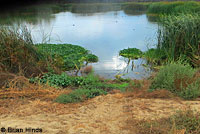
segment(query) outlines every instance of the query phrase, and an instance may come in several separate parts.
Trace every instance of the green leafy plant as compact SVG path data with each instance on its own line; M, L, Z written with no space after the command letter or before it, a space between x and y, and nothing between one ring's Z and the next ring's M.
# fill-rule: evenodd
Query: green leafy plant
M42 76L40 77L35 77L30 79L30 82L33 83L39 83L48 84L50 86L58 87L62 87L64 88L71 85L73 81L72 80L70 76L69 76L65 73L59 74L47 73Z
M81 102L87 99L92 98L96 96L102 95L106 95L107 93L107 92L101 89L78 89L76 90L75 90L68 94L62 94L55 99L55 102L62 103L68 103Z
M65 44L39 44L35 45L40 52L51 56L55 65L60 67L61 69L66 71L67 70L75 69L79 70L82 65L83 67L84 63L84 62L89 63L96 62L98 61L98 57L97 56L90 53L89 52L89 51L82 47L77 45Z
M119 55L130 59L137 59L141 57L142 57L143 54L142 51L136 48L130 48L126 49L120 50Z

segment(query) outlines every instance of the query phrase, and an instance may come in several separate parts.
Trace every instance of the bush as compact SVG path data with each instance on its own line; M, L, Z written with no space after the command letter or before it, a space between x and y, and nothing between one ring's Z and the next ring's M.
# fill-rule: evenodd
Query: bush
M62 94L55 99L55 102L62 103L68 103L81 102L87 99L92 98L96 96L103 95L103 94L106 95L107 93L106 91L99 89L79 89L75 90L68 94Z
M185 99L194 99L200 96L200 80L198 80L194 82L193 83L188 85L187 87L183 87L183 89L177 94L180 96Z
M192 67L188 65L184 65L179 63L176 64L174 63L167 65L161 69L153 80L152 85L151 83L150 90L152 91L156 89L165 89L171 91L171 92L176 94L185 99L190 99L197 98L200 94L199 89L200 91L200 84L198 84L199 80L193 78L196 72L196 70L192 68Z

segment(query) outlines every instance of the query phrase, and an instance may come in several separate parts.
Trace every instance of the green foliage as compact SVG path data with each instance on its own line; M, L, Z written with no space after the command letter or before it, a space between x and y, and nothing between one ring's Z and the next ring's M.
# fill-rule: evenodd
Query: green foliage
M55 99L55 102L62 103L68 103L81 102L87 99L92 98L96 96L102 95L106 95L107 93L107 92L101 89L78 89L76 90L75 90L68 94L62 94Z
M84 87L82 86L92 85L100 81L99 80L97 77L96 77L92 75L89 75L85 77L81 77L77 76L77 77L70 76L63 72L64 73L60 74L47 73L40 77L31 78L30 81L30 82L35 83L39 83L48 84L49 86L62 87L64 88L69 86Z
M97 83L101 82L100 81L98 77L93 75L94 74L90 74L84 77L80 76L82 77L71 77L73 86L86 87L88 87L96 84Z
M190 1L188 2L183 2L179 1L177 2L158 2L150 4L148 8L148 13L155 14L171 14L188 13L199 13L200 11L200 6L199 2Z
M95 63L93 62L98 62L98 57L96 55L92 54L87 54L85 57L85 61L88 63L93 63L91 62Z
M179 63L174 63L167 65L164 67L160 69L160 70L154 79L150 87L150 91L152 91L156 89L165 89L171 91L171 92L176 94L185 99L193 99L198 97L199 95L200 97L200 87L199 80L193 79L194 75L196 72L196 70L192 68L192 67L188 65L184 65Z
M62 70L64 70L79 69L84 63L85 62L89 63L92 62L96 62L98 61L98 57L95 55L89 53L89 51L80 46L76 45L66 44L37 44L36 47L37 47L39 51L43 53L51 56L53 60L53 63L62 68Z
M124 92L125 90L129 85L130 84L126 82L120 83L108 83L105 81L100 81L100 79L92 74L90 74L84 77L80 76L70 76L65 73L59 74L47 73L40 77L35 77L30 79L31 84L32 83L36 83L47 84L50 86L56 87L60 87L64 88L70 86L79 87L87 89L102 89L106 91L110 91L114 89L116 89Z
M47 73L42 76L40 77L35 77L30 79L30 82L33 83L37 83L48 84L50 86L58 87L62 87L64 88L71 85L73 82L70 76L69 76L65 73L60 74L62 75L50 73Z
M130 48L126 49L120 50L119 55L130 59L137 59L141 57L142 57L143 54L142 51L136 48Z

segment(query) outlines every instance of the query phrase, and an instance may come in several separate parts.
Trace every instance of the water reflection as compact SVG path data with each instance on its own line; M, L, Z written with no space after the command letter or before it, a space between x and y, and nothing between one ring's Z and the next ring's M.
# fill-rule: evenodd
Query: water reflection
M124 10L116 4L111 6L100 5L89 8L87 5L80 7L80 5L62 5L61 7L56 5L52 6L37 7L31 7L29 11L21 9L15 12L5 14L0 16L0 23L5 25L7 21L13 24L25 24L30 29L35 43L47 42L50 43L66 43L78 45L82 46L90 50L99 57L99 62L92 65L96 74L104 77L113 79L118 74L123 74L123 78L133 78L140 79L149 75L150 71L141 65L145 64L145 60L141 59L135 60L129 62L118 55L118 52L123 49L130 47L141 49L143 51L147 50L147 44L151 45L156 44L155 38L155 34L157 30L157 24L149 22L147 15L143 11L139 14L133 11L129 14ZM9 17L7 16L12 15Z
M0 24L7 24L11 25L14 23L22 24L23 22L27 22L36 25L42 22L42 21L49 22L53 20L51 19L55 19L55 18L54 14L62 12L69 12L77 14L77 16L92 16L96 14L94 13L100 13L112 11L118 11L122 10L124 11L126 15L140 15L145 14L146 10L146 6L145 5L137 4L117 4L119 3L113 4L106 4L100 3L98 4L61 4L37 5L14 9L10 9L7 11L2 11L0 14ZM150 20L151 22L152 18L150 15Z

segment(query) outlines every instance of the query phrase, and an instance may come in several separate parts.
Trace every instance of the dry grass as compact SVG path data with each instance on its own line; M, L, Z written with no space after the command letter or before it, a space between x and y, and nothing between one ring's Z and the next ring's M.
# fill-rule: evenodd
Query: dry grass
M29 83L29 81L26 77L22 76L18 76L13 74L10 74L6 75L8 76L4 75L6 78L11 77L13 78L6 81L4 85L0 90L0 97L1 99L12 98L24 98L35 99L37 98L42 100L46 99L51 101L57 97L62 91L44 84L33 84Z
M171 92L163 89L164 90L157 90L152 92L148 92L149 86L151 85L151 81L149 80L137 81L139 80L134 80L134 83L137 85L139 83L143 86L139 87L137 87L133 86L128 88L130 89L126 89L132 92L128 92L124 95L127 97L136 98L141 98L152 99L152 98L159 99L157 98L162 99L173 99L171 98L179 99L179 98L174 96Z
M130 129L130 132L134 132L134 134L199 134L199 129L200 125L199 120L199 114L196 110L196 112L189 106L179 111L175 112L174 114L170 115L167 117L161 118L154 120L142 120L128 119L126 123L127 126L126 127Z

